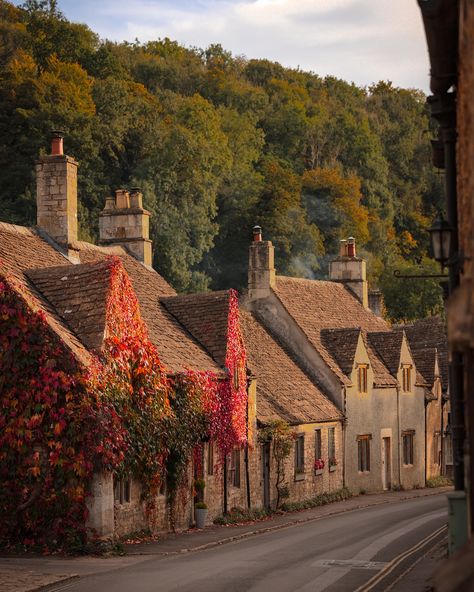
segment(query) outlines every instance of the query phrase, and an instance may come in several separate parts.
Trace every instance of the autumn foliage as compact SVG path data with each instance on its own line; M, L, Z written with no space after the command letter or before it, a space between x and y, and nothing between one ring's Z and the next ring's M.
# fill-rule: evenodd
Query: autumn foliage
M168 482L171 507L180 488L186 487L187 468L194 448L204 439L215 438L224 457L236 444L244 444L246 437L246 404L245 355L239 333L237 299L232 293L229 318L228 377L219 377L211 373L188 372L170 378L161 362L156 348L149 339L131 283L119 259L111 258L107 262L110 277L106 300L106 333L102 348L93 357L92 363L85 367L74 358L48 324L43 312L34 308L22 286L11 278L0 278L0 383L1 397L0 422L0 544L4 546L19 544L50 550L59 548L77 550L94 534L86 530L87 502L93 472L105 470L134 476L141 482L144 502L152 505L154 496L165 478Z

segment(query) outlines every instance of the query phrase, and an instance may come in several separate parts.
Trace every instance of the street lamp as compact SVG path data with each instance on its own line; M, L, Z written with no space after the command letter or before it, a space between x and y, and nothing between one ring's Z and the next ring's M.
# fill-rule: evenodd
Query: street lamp
M430 234L434 259L440 263L442 268L449 264L450 252L451 245L452 229L448 222L443 217L441 213L439 213L431 228L428 231Z

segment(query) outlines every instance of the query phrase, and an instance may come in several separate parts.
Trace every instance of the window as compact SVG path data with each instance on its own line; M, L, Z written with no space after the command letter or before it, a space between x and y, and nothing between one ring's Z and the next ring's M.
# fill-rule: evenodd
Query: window
M402 384L403 392L411 392L411 371L412 367L409 365L403 365L402 368Z
M370 471L370 445L371 435L361 435L357 437L358 447L358 470L361 472L366 472Z
M403 465L414 465L414 436L415 432L413 430L409 430L402 433L403 445Z
M435 431L433 437L433 464L437 464L436 465L440 464L440 431Z
M330 469L335 467L337 464L336 456L335 441L335 428L331 426L328 430L328 451L329 465Z
M304 473L305 469L304 456L304 435L302 434L297 436L295 443L295 473L299 474Z
M115 479L114 486L114 501L119 504L130 503L130 492L131 488L130 479L128 478L126 479Z
M324 461L322 457L322 438L321 429L315 429L315 455L314 468L315 472L321 472L324 468Z
M209 475L213 475L214 473L214 445L212 441L208 441L207 460L207 474Z
M241 449L237 448L232 451L231 456L230 468L229 473L229 479L231 484L236 487L240 487L240 450Z
M367 384L368 386L367 373L368 369L368 365L366 364L359 364L358 367L358 392L361 393L367 393L368 391Z

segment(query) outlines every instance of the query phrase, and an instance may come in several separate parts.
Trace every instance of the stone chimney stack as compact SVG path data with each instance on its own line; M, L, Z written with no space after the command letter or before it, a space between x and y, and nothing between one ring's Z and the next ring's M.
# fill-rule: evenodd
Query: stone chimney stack
M144 209L142 194L138 188L132 188L129 192L123 189L116 190L115 197L106 197L105 206L99 216L99 224L100 244L105 245L118 245L126 247L133 256L148 266L152 267L152 251L151 246L152 242L149 238L149 222L150 212Z
M339 256L330 262L330 280L337 281L343 283L349 287L367 310L369 308L368 285L366 271L366 264L365 260L356 256L356 245L354 237L350 237L346 240L340 240L340 252Z
M37 195L37 225L48 234L48 236L66 250L77 241L77 169L78 163L72 158L63 154L63 133L58 131L52 131L51 155L39 157L36 163Z
M383 318L385 312L385 308L383 296L380 290L369 290L368 298L369 306L370 310L376 315Z
M275 287L274 248L271 241L262 241L262 230L260 226L253 227L253 240L250 246L249 253L248 286L248 296L250 301L267 297L270 293L270 288Z

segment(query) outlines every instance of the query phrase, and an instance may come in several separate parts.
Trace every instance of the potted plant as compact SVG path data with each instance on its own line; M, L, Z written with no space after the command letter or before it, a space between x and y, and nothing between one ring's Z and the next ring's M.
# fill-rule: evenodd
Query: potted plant
M329 459L329 470L331 471L335 471L336 469L337 463L337 459L334 457L333 457Z
M197 502L194 507L195 509L195 518L196 528L201 529L205 527L208 511L207 505L203 502Z
M314 470L316 475L319 475L323 473L323 470L325 466L325 463L323 459L316 459L314 465Z

